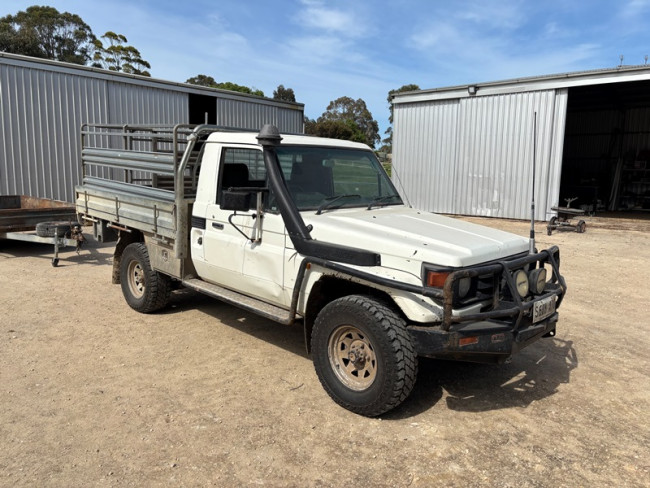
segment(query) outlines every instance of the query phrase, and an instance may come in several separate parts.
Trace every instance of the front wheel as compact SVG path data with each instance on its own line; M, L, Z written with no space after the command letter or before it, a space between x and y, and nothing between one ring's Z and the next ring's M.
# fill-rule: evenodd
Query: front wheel
M132 243L125 248L121 258L120 271L120 281L123 294L128 304L135 310L142 313L148 313L156 311L164 307L167 303L171 290L171 281L169 277L152 269L147 248L144 243Z
M392 310L374 298L354 295L335 300L324 307L316 319L312 334L312 350L316 372L323 387L334 401L348 410L370 417L381 415L402 403L410 393L414 385L417 373L417 357L404 321Z

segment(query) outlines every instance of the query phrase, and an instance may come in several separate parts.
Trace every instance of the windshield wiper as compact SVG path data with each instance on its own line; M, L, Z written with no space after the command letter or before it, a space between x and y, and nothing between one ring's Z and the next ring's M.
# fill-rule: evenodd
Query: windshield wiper
M336 196L325 198L316 211L316 215L320 215L324 209L329 208L333 204L338 201L345 198L361 198L361 195L357 194L343 194Z
M379 206L386 205L385 201L395 198L399 198L399 195L394 194L392 195L388 195L380 197L378 197L372 200L368 205L367 209L369 210L374 206Z

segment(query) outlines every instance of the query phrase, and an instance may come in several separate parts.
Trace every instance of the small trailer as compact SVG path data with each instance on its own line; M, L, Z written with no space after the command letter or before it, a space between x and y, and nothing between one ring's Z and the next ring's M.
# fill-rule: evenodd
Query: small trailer
M54 245L54 256L52 260L52 265L57 266L59 262L59 249L63 247L74 246L78 252L85 239L81 231L81 227L77 221L75 207L65 202L22 195L11 195L7 196L0 196L0 239L6 239L49 244Z
M567 203L566 207L551 207L551 210L557 213L557 216L552 216L547 225L547 233L550 237L554 229L571 229L578 233L584 233L586 229L586 222L580 219L577 223L573 223L571 219L585 215L585 210L570 207L571 203L578 198L568 198L565 199Z

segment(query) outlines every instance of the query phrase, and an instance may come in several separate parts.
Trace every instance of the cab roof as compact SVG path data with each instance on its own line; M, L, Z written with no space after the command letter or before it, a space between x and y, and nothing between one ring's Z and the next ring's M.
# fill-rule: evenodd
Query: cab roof
M344 140L317 137L313 136L290 134L281 134L282 140L280 145L302 145L346 148L366 150L372 150L366 144ZM214 131L207 138L208 142L224 143L246 144L259 145L257 138L258 132L230 131Z

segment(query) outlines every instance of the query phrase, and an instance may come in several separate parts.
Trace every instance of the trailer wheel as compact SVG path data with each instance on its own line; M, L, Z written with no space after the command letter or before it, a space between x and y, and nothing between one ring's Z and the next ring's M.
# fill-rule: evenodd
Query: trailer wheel
M551 236L553 228L556 228L557 222L557 217L553 215L547 225L547 235Z
M579 233L584 233L586 229L586 224L584 220L580 220L578 223L578 225L576 227L576 232Z
M71 227L70 222L41 222L36 224L35 230L38 237L63 237L71 231Z
M380 415L396 407L404 401L410 393L415 383L417 372L417 356L403 320L392 310L371 297L352 295L335 300L324 307L317 316L312 333L312 352L316 372L323 387L334 401L345 408L359 414L372 417Z
M150 313L165 307L168 301L171 290L171 281L169 277L152 269L150 262L147 248L145 244L139 242L130 244L125 248L121 259L120 272L120 281L123 294L128 304L135 310L142 313Z

